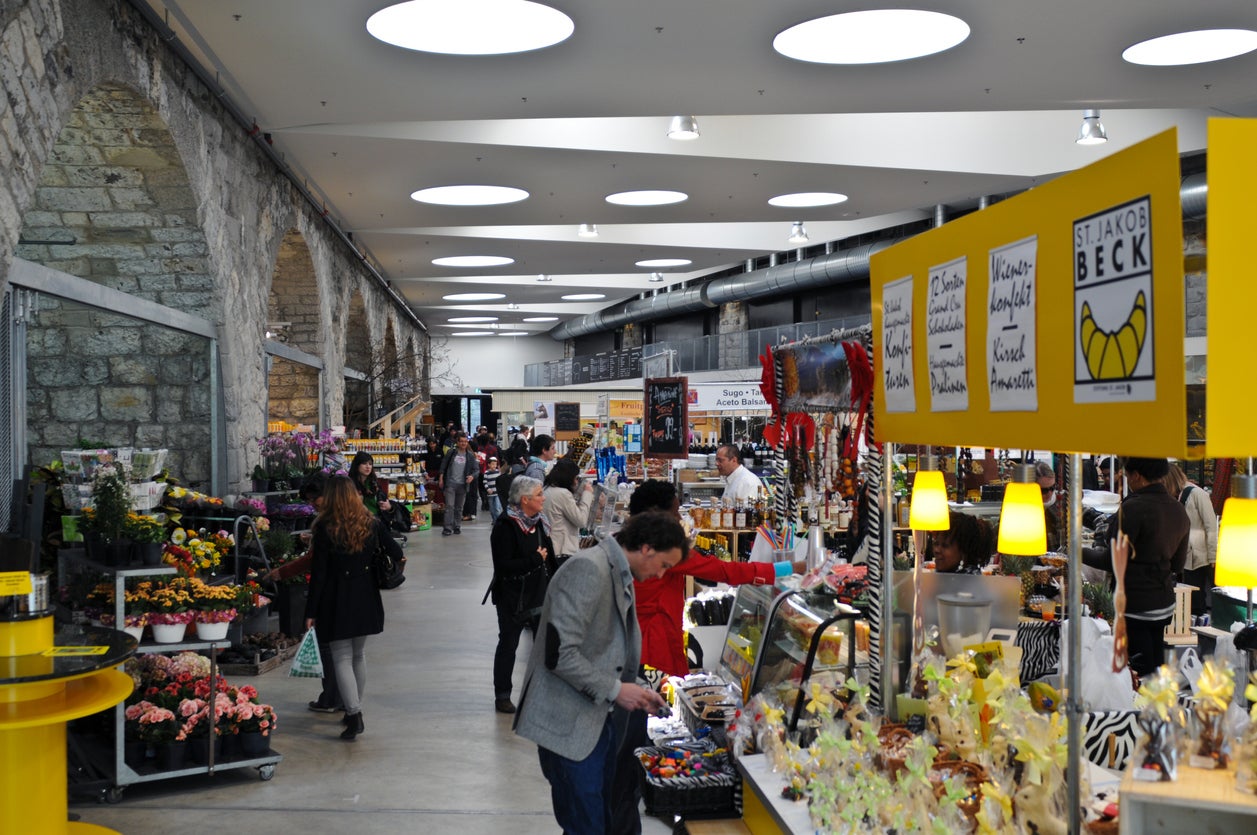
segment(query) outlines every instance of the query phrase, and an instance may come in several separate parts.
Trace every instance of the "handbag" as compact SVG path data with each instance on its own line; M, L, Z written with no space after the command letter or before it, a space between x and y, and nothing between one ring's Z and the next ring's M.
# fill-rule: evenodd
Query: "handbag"
M376 578L377 587L383 590L395 589L404 583L406 579L404 573L406 558L394 559L389 553L382 542L379 542L375 553L372 559L372 565Z

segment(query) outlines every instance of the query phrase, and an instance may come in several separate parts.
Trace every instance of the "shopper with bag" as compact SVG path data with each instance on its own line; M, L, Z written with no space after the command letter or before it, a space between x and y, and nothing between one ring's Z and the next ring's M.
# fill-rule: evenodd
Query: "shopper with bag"
M373 566L373 556L382 548L395 560L402 560L402 550L383 523L367 510L354 483L348 477L338 476L329 481L324 492L324 504L313 525L311 577L306 613L306 627L317 626L319 637L328 643L332 663L345 710L343 739L353 741L364 729L362 702L366 681L365 648L367 636L383 632L384 608Z
M536 621L543 603L549 579L557 568L556 557L550 534L550 524L542 512L544 502L542 482L520 474L511 483L506 512L495 523L490 536L494 573L486 598L491 597L497 611L498 641L495 652L493 672L496 712L510 714L516 711L511 699L512 677L520 637L525 628L535 633Z

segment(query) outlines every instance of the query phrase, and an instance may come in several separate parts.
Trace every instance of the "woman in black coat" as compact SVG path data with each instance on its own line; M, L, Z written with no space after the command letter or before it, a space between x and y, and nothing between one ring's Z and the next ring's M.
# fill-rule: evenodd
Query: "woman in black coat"
M494 661L495 710L501 713L515 713L515 707L511 701L512 675L520 636L525 627L534 633L550 576L558 568L549 531L549 523L543 514L543 486L540 481L520 475L512 479L506 510L495 523L490 538L495 577L490 589L497 613L499 635Z
M339 476L330 480L324 492L323 506L313 525L311 576L306 612L306 626L316 626L320 640L329 643L331 659L345 711L345 729L340 737L351 741L364 730L361 702L366 682L365 657L366 636L383 632L384 607L372 564L374 556L382 547L397 561L403 558L401 549L384 524L367 510L354 483L347 477Z

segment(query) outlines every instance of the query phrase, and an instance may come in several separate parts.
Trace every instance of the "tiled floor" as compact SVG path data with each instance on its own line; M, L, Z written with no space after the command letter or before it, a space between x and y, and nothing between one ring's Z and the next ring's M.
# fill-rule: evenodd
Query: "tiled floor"
M442 537L439 530L410 534L408 580L401 588L386 593L386 631L367 642L369 684L364 703L365 733L353 744L339 740L339 716L310 713L305 704L317 695L317 681L287 677L285 667L256 678L238 677L235 682L253 684L279 712L280 723L273 745L284 757L273 780L263 783L253 769L222 772L210 778L165 781L129 786L116 806L72 797L71 812L85 821L132 835L185 832L413 833L453 833L525 835L557 833L534 745L512 734L509 717L494 713L491 668L497 624L491 605L479 605L491 573L488 513L474 521L463 523L461 536ZM645 835L671 832L661 820L643 818ZM515 684L518 692L529 647L527 636L520 648Z

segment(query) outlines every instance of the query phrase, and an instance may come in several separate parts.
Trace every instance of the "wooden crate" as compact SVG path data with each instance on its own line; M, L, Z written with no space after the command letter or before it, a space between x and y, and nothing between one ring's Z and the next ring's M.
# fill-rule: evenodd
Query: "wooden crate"
M1195 643L1195 638L1192 629L1191 594L1199 588L1179 582L1175 589L1175 604L1171 622L1165 632L1165 640L1172 643L1188 641Z
M218 665L220 673L225 676L256 676L272 671L293 658L297 651L299 644L295 644L277 652L275 656L261 661L256 654L254 663L226 663Z

